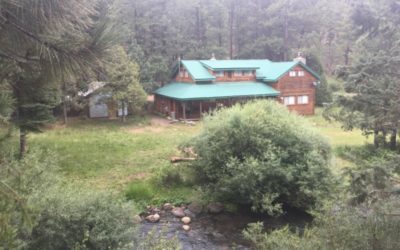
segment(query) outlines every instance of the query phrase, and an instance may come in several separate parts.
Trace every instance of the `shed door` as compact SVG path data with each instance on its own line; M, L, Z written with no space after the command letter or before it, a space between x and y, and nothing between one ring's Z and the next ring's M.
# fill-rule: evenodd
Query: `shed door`
M102 96L98 95L96 95L91 97L90 96L89 105L89 114L91 118L97 118L108 117L108 107L106 103L102 102L101 101Z

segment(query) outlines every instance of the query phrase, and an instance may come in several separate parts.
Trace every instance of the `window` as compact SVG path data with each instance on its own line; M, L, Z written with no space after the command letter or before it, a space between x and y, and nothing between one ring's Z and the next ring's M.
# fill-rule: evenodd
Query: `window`
M243 71L243 75L246 76L252 76L253 74L253 72L248 70L247 71Z
M218 77L224 77L224 71L215 71L215 76Z
M295 103L295 97L293 96L286 96L288 97L284 97L284 104L287 105L294 105Z
M235 70L234 72L234 76L242 76L242 71Z
M297 103L300 104L307 104L309 103L309 99L307 95L302 95L304 96L298 96L297 99Z
M296 75L296 71L290 71L289 74L290 77L295 77Z
M301 77L305 75L305 72L303 71L298 71L298 76Z
M181 69L181 71L179 73L179 77L184 78L188 78L189 76L188 71L187 71L183 69Z

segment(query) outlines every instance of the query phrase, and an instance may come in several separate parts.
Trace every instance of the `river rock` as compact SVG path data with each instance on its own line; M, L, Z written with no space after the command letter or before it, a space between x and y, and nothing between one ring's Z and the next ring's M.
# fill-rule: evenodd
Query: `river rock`
M191 218L186 216L182 218L181 221L185 224L189 224L191 222Z
M203 206L199 203L195 202L192 202L188 207L188 208L192 213L196 215L200 214L203 210Z
M185 231L189 231L190 230L190 226L188 225L183 225L182 227Z
M169 211L167 210L172 210L173 209L173 205L170 203L166 203L163 205L163 209Z
M142 221L142 217L139 215L135 215L133 218L133 222L137 224L141 223Z
M218 202L212 202L214 203L210 203L207 207L208 212L214 214L216 214L221 213L224 209L224 205L222 203Z
M156 213L157 214L147 216L145 219L150 222L155 223L159 221L160 219L160 215Z
M195 218L197 216L188 209L185 209L184 212L186 216Z
M177 217L181 218L185 216L184 209L180 207L179 207L172 209L172 214Z

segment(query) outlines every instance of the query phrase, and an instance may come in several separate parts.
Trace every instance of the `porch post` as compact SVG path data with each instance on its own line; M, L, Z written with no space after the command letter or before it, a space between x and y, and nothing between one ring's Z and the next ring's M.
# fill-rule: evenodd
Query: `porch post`
M202 102L200 99L199 103L200 117L201 119L202 115L202 111L203 113L202 108Z
M186 103L184 102L182 102L183 114L183 118L185 122L186 120Z

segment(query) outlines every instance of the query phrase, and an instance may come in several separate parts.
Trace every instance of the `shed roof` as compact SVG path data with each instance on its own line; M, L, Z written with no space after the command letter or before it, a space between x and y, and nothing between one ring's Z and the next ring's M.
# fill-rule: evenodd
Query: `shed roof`
M157 89L154 93L160 95L179 100L194 100L217 99L236 97L245 97L278 96L280 92L271 87L264 83L256 82L222 82L203 84L184 83L178 82L173 82L161 88Z

